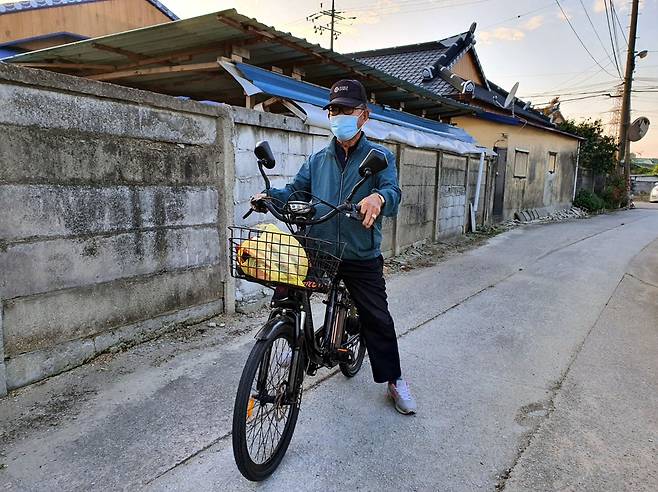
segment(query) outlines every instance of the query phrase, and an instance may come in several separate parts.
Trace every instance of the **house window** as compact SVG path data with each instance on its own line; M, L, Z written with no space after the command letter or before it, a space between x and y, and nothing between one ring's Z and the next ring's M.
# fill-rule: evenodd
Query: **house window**
M556 172L557 157L557 153L555 152L549 152L548 159L548 164L547 166L548 172L552 174Z
M525 178L527 175L528 166L529 158L529 151L520 149L515 149L514 172L514 177L519 178Z

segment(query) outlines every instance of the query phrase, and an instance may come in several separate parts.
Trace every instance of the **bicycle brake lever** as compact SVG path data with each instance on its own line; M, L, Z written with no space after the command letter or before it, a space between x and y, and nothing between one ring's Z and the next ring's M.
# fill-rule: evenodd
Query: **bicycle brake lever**
M353 204L351 210L346 213L346 216L354 220L361 221L359 222L363 221L364 217L362 213L360 211L360 206L357 204Z

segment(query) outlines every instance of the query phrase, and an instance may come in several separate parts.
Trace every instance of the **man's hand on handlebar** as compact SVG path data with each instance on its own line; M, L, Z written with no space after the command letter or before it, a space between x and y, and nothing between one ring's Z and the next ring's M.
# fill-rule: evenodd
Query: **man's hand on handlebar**
M267 198L267 195L263 193L257 193L250 198L251 209L257 212L262 213L266 213L268 210L262 202L263 199Z
M363 219L362 224L367 230L373 226L375 221L380 214L382 205L382 200L377 193L373 193L360 201L358 205L360 206L360 211L364 218Z

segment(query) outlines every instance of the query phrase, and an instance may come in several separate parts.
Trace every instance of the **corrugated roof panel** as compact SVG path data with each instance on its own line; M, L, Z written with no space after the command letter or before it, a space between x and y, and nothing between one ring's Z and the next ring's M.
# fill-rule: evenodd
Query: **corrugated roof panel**
M301 101L315 106L322 107L329 101L329 89L298 80L244 63L234 63L244 77L268 95L275 96L294 101ZM465 130L443 123L415 116L398 110L381 108L371 104L371 117L376 120L385 121L403 126L431 131L463 142L474 143L475 141Z
M424 89L346 56L295 37L288 33L283 33L230 9L220 12L120 33L49 49L31 52L12 59L13 63L29 64L34 63L70 63L106 66L115 66L117 71L132 70L136 67L155 68L172 65L165 60L155 62L136 62L125 55L100 49L93 46L104 45L150 59L192 53L193 59L180 60L180 63L201 63L223 55L222 43L242 45L251 52L250 64L263 60L266 67L280 63L293 63L301 57L320 62L305 65L306 78L312 81L319 80L328 85L330 79L343 77L360 78L369 91L390 90L399 89L408 93L408 99L415 98L441 114L463 114L477 112L474 108ZM123 85L147 88L145 75L128 73L119 78L110 79ZM98 70L89 69L85 75L102 77ZM67 68L62 65L51 69L66 72ZM210 79L206 93L211 93L213 85ZM151 90L158 91L157 85L153 85ZM198 77L192 71L188 77ZM386 104L385 97L377 101ZM182 76L181 83L187 80Z

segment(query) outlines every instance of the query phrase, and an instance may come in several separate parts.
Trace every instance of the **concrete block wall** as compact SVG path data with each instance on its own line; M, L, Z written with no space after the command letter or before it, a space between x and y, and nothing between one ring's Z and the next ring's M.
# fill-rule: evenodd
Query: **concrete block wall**
M251 227L261 223L276 223L282 230L287 231L286 227L268 214L253 213L246 219L241 218L249 209L249 198L264 189L264 183L253 152L257 142L264 140L268 141L275 156L276 164L274 168L266 171L273 187L282 187L289 182L310 155L326 146L329 138L328 130L307 126L297 118L235 107L232 108L235 127L235 186L233 194L234 210L233 223L240 226ZM253 282L248 282L238 279L235 284L235 297L241 309L245 310L262 305L264 298L271 296L271 290Z
M466 158L445 154L445 161L448 166L442 189L444 198L440 201L437 186L442 153L434 150L420 149L392 142L377 141L397 155L398 174L403 197L398 216L394 218L383 218L383 230L382 253L386 257L396 254L421 241L435 238L440 227L440 238L463 233L466 202L465 187ZM240 108L232 108L235 125L235 151L234 224L249 227L262 223L276 223L283 231L288 230L269 215L252 214L246 219L241 218L249 210L249 198L264 187L253 152L256 143L261 140L268 140L277 160L274 170L266 170L273 187L280 187L289 182L310 155L326 146L331 136L327 130L308 126L296 118ZM235 297L240 309L248 311L262 305L271 294L271 290L251 282L236 280Z
M0 294L0 394L78 365L114 345L149 338L183 319L211 317L233 301L227 288L226 225L233 213L232 199L226 203L225 180L233 180L232 115L228 107L211 107L136 90L10 65L0 65L0 133Z
M407 247L424 240L433 238L436 208L438 153L434 151L402 146L399 166L399 178L400 186L403 191L403 197L397 219L396 246L399 252Z
M439 202L437 222L437 237L442 238L463 233L466 210L466 177L468 158L443 153L441 160Z

